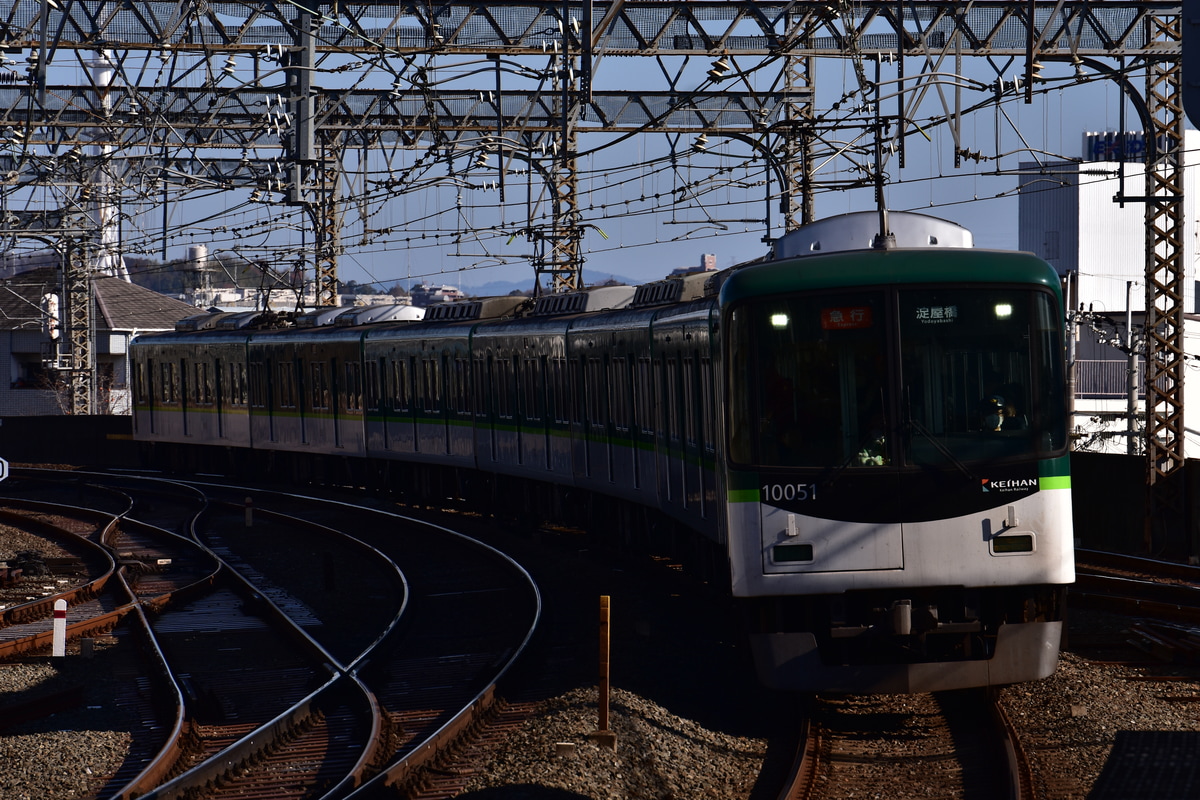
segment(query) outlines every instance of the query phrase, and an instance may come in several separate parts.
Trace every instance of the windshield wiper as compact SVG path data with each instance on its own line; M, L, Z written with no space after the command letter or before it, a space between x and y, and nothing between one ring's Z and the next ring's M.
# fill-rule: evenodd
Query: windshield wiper
M977 478L951 451L926 428L914 418L910 417L906 421L909 428L924 436L934 448L960 471L963 475L972 480Z

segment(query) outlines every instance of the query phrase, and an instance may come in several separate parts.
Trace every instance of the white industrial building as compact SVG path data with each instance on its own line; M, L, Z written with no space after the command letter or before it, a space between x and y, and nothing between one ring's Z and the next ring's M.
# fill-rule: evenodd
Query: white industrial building
M1082 163L1023 164L1019 202L1019 248L1039 255L1056 268L1067 286L1069 309L1076 324L1073 357L1075 368L1074 422L1079 450L1119 453L1129 452L1129 401L1127 385L1130 361L1120 347L1104 342L1116 338L1124 345L1128 322L1140 332L1145 310L1145 204L1135 201L1120 203L1119 197L1140 197L1146 195L1142 134L1084 134ZM1200 357L1200 314L1196 293L1197 169L1200 132L1189 130L1185 132L1184 167L1183 292L1186 354ZM1200 459L1200 361L1188 360L1184 391L1185 457ZM1137 367L1137 414L1145 412L1140 362ZM1119 161L1122 144L1130 161Z

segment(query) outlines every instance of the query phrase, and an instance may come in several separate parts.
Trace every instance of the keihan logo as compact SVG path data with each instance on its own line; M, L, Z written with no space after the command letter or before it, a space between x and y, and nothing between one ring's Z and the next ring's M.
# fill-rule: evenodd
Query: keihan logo
M1039 480L1035 478L999 480L994 481L987 478L981 478L981 490L984 492L1004 492L1025 491L1039 488Z

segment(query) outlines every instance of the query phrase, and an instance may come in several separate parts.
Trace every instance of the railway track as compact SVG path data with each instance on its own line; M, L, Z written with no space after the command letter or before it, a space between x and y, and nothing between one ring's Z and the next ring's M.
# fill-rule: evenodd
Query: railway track
M496 689L483 675L507 669L507 648L483 640L512 614L493 602L472 613L471 598L505 595L487 566L469 567L461 550L469 541L452 535L444 547L425 544L436 527L409 530L403 518L382 509L357 509L354 503L327 504L305 497L252 493L253 525L246 525L246 490L239 488L155 484L153 491L136 480L70 477L67 490L75 501L103 506L120 521L111 527L96 518L73 517L71 535L106 543L130 589L130 609L116 626L96 639L102 647L135 652L110 703L155 732L136 739L96 797L148 797L258 795L294 779L288 797L453 797L478 767L478 759L530 716L535 705ZM1013 793L1009 778L994 777L1001 754L1020 747L973 730L986 713L968 697L939 695L910 698L820 698L805 766L810 777L794 781L787 798L857 796L886 787L889 796L1073 797L1075 776L1039 767L1037 793ZM272 676L289 703L256 709L249 679L227 682L187 665L212 658L203 645L186 657L184 641L215 617L229 647L239 638L236 621L273 606L295 624L296 633L275 633L284 643L263 648L269 661L222 661L225 674ZM154 677L134 619L144 614L179 685L178 712L171 709L169 683ZM366 579L376 564L391 560L407 580L403 601L362 602L385 593L383 579ZM1154 563L1096 568L1118 585L1161 584ZM454 645L440 619L466 620L465 638L484 647L474 658L462 658L466 648ZM1165 581L1182 595L1158 602L1165 607L1185 606L1192 576L1186 571ZM245 595L233 588L223 573L238 574L255 588ZM254 643L271 624L258 618L244 637ZM1027 738L1041 759L1058 745ZM1133 612L1150 623L1151 600L1140 599ZM349 529L358 543L344 548L332 543ZM296 679L316 674L328 680L315 686ZM43 521L59 515L37 508L31 514ZM423 621L412 611L445 611ZM177 740L182 746L174 758L163 756ZM310 637L316 657L296 642ZM469 687L440 697L439 687ZM238 719L223 719L230 707L238 709ZM1092 571L1084 553L1080 574ZM361 687L341 685L351 675Z
M984 690L898 696L816 696L809 702L801 751L779 800L838 800L842 798L883 797L995 798L1009 800L1035 797L1030 766L995 692Z
M420 786L432 763L453 743L493 711L496 683L529 641L541 601L527 574L500 553L449 530L344 503L325 509L306 498L302 515L296 513L301 498L256 494L252 524L244 506L244 492L209 486L191 490L113 479L130 498L103 537L115 555L110 573L129 578L123 613L136 621L177 700L174 712L152 702L133 711L147 726L166 731L154 746L132 746L124 764L107 778L101 797L323 797L370 796L390 786ZM80 476L73 475L66 491L81 494ZM156 526L135 521L135 514L156 515ZM125 639L132 625L114 629L114 643ZM130 698L152 695L134 690ZM171 530L188 530L186 539Z

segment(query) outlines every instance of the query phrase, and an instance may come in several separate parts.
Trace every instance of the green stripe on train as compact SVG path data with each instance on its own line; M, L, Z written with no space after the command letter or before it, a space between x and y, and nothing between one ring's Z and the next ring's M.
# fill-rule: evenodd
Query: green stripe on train
M1045 490L1071 489L1071 479L1069 475L1064 476L1044 476L1039 479L1039 490Z

